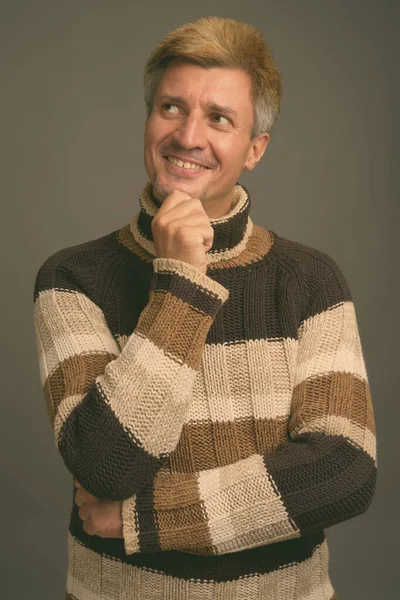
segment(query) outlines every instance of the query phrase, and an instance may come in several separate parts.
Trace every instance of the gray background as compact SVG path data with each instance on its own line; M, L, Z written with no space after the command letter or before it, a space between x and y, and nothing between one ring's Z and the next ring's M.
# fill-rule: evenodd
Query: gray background
M399 513L398 422L399 418L397 325L398 313L398 221L398 152L395 144L398 131L398 53L399 21L398 2L333 0L217 2L151 2L137 8L133 2L21 1L1 2L1 218L2 324L2 413L0 422L1 480L0 595L8 600L62 600L66 575L66 539L70 508L70 478L56 449L41 390L34 337L32 313L33 282L38 268L48 255L61 248L101 236L127 223L138 210L138 194L147 180L143 162L144 103L142 81L144 62L154 47L171 29L208 14L234 18L256 25L270 45L284 77L284 98L280 117L263 158L253 172L244 172L240 180L252 194L252 220L287 237L328 252L341 266L352 291L370 381L378 433L378 487L372 504L365 514L326 530L330 549L331 578L340 600L391 600L399 597Z

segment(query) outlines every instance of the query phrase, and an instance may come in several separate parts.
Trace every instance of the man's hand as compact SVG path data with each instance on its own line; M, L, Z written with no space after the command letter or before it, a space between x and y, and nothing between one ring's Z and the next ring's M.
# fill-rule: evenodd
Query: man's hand
M84 489L78 481L74 478L74 486L78 488L75 497L75 502L79 507L79 516L83 523L83 530L90 535L95 535L106 538L123 538L122 521L122 501L110 501L97 498Z

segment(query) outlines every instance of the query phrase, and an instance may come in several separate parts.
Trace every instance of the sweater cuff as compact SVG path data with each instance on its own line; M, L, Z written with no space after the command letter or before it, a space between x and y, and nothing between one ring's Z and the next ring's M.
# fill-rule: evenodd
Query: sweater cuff
M140 552L139 541L138 520L136 510L136 494L131 497L122 501L122 523L124 546L126 555Z
M154 273L159 275L168 273L178 275L183 279L189 280L192 284L192 291L186 288L186 292L190 295L186 300L191 303L195 295L200 296L206 293L210 298L214 300L214 304L219 308L229 297L229 290L189 263L177 259L167 258L154 258L153 263ZM183 282L179 289L184 292ZM194 290L198 290L196 295Z

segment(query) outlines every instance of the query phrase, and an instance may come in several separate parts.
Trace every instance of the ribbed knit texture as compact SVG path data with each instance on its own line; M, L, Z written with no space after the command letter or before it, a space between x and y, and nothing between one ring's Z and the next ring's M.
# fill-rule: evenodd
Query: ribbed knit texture
M71 476L72 503L68 537L68 567L65 600L264 600L331 600L336 597L329 575L329 553L324 529L363 513L369 507L375 490L377 471L376 434L373 409L354 307L348 285L337 264L329 255L254 224L250 216L251 197L245 187L237 183L229 215L209 220L215 232L205 274L184 261L157 257L150 223L158 210L149 181L141 191L139 211L129 224L101 238L56 252L39 269L34 288L34 315L41 379L56 446ZM74 498L73 477L98 498L123 501L123 539L102 538L85 533Z

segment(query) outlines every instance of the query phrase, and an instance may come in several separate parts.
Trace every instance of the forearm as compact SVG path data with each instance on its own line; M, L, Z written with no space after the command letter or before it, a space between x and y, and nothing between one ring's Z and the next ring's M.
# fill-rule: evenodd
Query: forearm
M157 475L152 483L135 496L123 502L123 516L126 553L177 550L201 554L222 554L282 541L321 530L360 514L368 508L374 492L376 477L376 463L367 451L356 447L340 436L329 436L316 433L302 436L295 442L288 442L273 454L263 456L255 454L234 464L194 474Z
M156 259L149 302L141 314L136 327L121 352L111 337L101 310L77 290L45 290L38 294L35 304L35 321L44 390L55 433L57 446L67 468L87 491L99 498L118 500L130 497L150 481L177 445L190 402L192 386L200 363L207 333L219 309L228 296L226 289L187 263L166 259Z
M376 434L372 403L353 304L347 301L307 318L299 331L299 345L288 427L289 437L272 452L254 454L233 464L191 473L159 474L151 484L123 504L125 549L128 554L134 552L149 552L174 549L201 554L220 554L273 543L315 532L358 515L368 508L374 494L377 473Z

